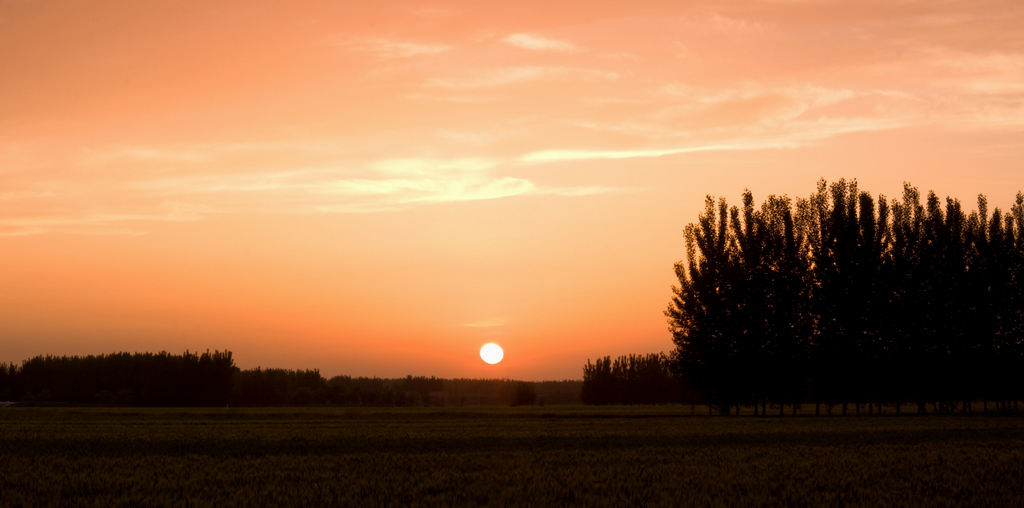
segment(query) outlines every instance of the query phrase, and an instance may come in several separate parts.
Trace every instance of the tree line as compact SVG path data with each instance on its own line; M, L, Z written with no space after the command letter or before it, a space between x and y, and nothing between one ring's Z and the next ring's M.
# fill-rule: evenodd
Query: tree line
M0 400L40 403L59 402L151 406L211 406L224 405L230 394L235 368L231 352L196 353L187 351L179 356L168 353L117 353L94 356L38 356L24 361L20 366L13 364L0 364Z
M207 406L374 406L378 407L559 404L578 403L581 383L573 380L532 382L497 379L449 379L419 376L391 379L371 377L336 376L326 380L317 370L264 369L260 368L242 370L235 366L231 351L196 353L187 351L181 355L166 353L118 353L92 356L38 356L24 361L21 365L0 363L0 400L42 405L53 404L168 407Z
M534 382L503 379L453 379L410 375L403 378L355 377L343 375L326 379L316 370L256 369L237 371L228 403L238 406L354 406L358 407L467 406L489 406L502 405L511 406L579 403L580 381L575 380Z
M859 190L856 181L820 182L815 193L806 199L771 196L757 208L749 190L738 207L708 196L703 213L684 229L687 260L674 265L679 283L666 313L675 347L667 361L675 372L698 390L706 403L719 406L726 415L736 405L779 406L809 403L842 406L842 413L877 410L888 404L914 403L920 411L972 410L978 401L986 410L991 400L1001 407L1024 398L1024 198L1020 192L1007 214L996 208L990 214L985 196L978 197L977 210L966 212L958 200L947 198L944 203L931 191L922 203L918 189L905 183L902 198L890 201Z
M589 359L583 370L583 381L581 389L581 399L583 403L591 405L683 404L695 404L701 401L700 394L695 392L685 378L676 374L668 356L661 353L656 354L620 356L613 361L610 356L599 358L592 364Z

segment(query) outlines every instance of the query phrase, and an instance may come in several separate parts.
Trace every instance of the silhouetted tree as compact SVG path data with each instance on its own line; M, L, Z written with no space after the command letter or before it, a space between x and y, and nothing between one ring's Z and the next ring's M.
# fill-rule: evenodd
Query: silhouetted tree
M729 215L726 201L721 199L717 202L709 195L705 204L705 212L699 216L697 223L688 225L684 230L688 263L678 262L674 267L680 286L673 287L674 297L666 313L676 348L673 352L673 363L678 373L685 372L696 388L702 392L707 403L720 406L726 414L730 407L740 402L743 397L737 352L742 336L743 321L740 304L741 292L734 287L738 274L735 241L728 232Z
M679 283L666 313L676 348L671 354L672 368L701 392L705 400L728 413L731 406L752 403L766 413L768 402L798 404L806 400L860 412L863 403L871 411L885 404L916 403L920 412L950 410L958 403L967 412L973 400L995 400L1001 409L1024 396L1024 378L1016 374L1024 365L1024 196L1021 192L1008 215L996 209L989 218L986 198L979 196L978 211L966 215L959 201L930 194L922 206L919 190L906 183L901 199L890 201L859 191L856 181L820 182L815 193L805 200L771 196L757 209L750 191L744 192L742 207L729 208L724 199L707 198L704 212L684 230L688 258L674 265ZM615 403L614 388L599 388L615 379L615 366L607 359L585 367L585 400Z
M609 356L597 359L595 363L588 361L584 368L584 376L581 392L582 401L587 404L596 405L621 404L658 404L688 402L694 402L693 397L681 377L673 373L668 356L662 354L620 356L613 361Z

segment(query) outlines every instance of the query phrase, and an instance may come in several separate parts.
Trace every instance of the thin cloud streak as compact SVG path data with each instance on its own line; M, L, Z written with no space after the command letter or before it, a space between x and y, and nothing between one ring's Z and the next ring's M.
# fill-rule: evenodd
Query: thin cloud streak
M400 59L434 55L450 51L454 48L450 45L401 41L379 38L365 38L333 44L357 51L373 53L379 57L386 59Z
M461 326L467 327L476 328L484 328L499 327L508 324L508 318L494 318L496 319L491 319L468 323L465 323Z
M787 126L792 131L778 136L769 135L745 140L735 139L728 143L656 149L618 150L559 149L542 150L528 153L517 159L520 163L533 164L596 159L617 159L652 158L690 153L716 151L743 151L777 149L792 149L817 141L848 133L895 129L907 126L906 122L897 120L866 118L823 118L813 121L792 121Z
M117 156L142 157L137 163L146 162L162 167L168 161L185 162L187 171L177 175L163 171L126 171L117 186L105 186L88 178L89 170L110 160L107 156L74 159L86 172L76 176L77 182L60 184L71 193L64 194L60 188L38 190L29 188L2 194L0 199L22 216L0 219L0 235L31 235L57 231L96 234L140 234L139 225L146 222L195 221L211 214L259 212L293 214L394 212L417 206L499 199L530 195L572 197L590 196L622 191L614 187L582 186L555 187L540 185L527 178L498 174L502 167L512 167L507 160L481 158L434 159L430 158L383 159L366 163L329 164L297 169L223 172L224 165L216 158L224 153L218 146L181 148L189 157L178 157L174 151L162 151L141 146L110 151ZM212 167L221 168L221 172L211 172Z
M518 84L552 80L574 80L594 82L615 80L620 77L618 73L584 68L531 66L532 67L516 67L485 71L462 76L443 78L431 78L424 82L423 86L429 88L459 89L461 90L470 89L491 88Z
M516 33L508 36L502 39L505 43L524 49L536 51L550 51L564 53L576 53L584 51L584 49L571 43L567 42L543 37L535 34L525 33Z
M37 216L20 218L8 218L0 219L0 236L22 236L42 234L53 232L66 232L80 234L115 235L135 235L146 234L144 230L125 228L130 224L153 222L191 222L199 220L211 211L186 203L170 203L164 208L170 208L169 212L161 213L99 212L87 211L80 215Z
M709 145L705 146L665 149L643 150L545 150L529 153L519 158L520 162L529 164L576 160L599 159L615 159L648 158L694 152L747 149L759 149L764 147L749 147L745 148L732 145Z

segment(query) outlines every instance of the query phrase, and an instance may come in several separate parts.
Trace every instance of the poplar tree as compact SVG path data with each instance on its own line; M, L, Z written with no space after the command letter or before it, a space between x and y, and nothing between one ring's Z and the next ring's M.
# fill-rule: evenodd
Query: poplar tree
M737 306L739 291L735 286L733 278L737 276L735 250L728 228L729 217L727 204L724 197L717 202L709 195L705 202L705 211L699 217L697 223L688 225L684 230L688 262L675 263L675 272L680 284L672 288L674 296L666 313L676 348L673 352L673 362L679 372L688 377L697 389L703 393L708 404L720 405L727 414L728 408L739 401L738 390L740 383L737 365L737 330L740 319Z
M1024 316L1024 198L1021 192L1006 215L997 208L989 217L987 199L979 195L978 210L967 215L959 201L948 197L944 203L931 191L922 205L920 191L905 183L901 199L874 198L850 180L829 184L822 179L808 200L770 196L758 209L749 190L744 192L741 207L728 208L725 200L707 197L703 214L685 229L687 259L674 265L679 282L666 313L676 349L670 354L674 369L726 413L736 404L760 404L763 415L769 402L796 405L809 399L815 403L840 404L845 415L851 402L858 413L865 402L870 412L887 404L917 403L918 412L951 410L958 402L964 411L972 411L972 400L995 400L1001 410L1024 395Z

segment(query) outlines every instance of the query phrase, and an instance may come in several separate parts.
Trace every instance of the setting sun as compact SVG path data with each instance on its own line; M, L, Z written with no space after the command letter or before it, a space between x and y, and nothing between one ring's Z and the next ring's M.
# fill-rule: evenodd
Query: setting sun
M502 361L504 354L502 348L496 344L492 343L487 343L480 350L480 356L483 361L489 364L496 364Z

